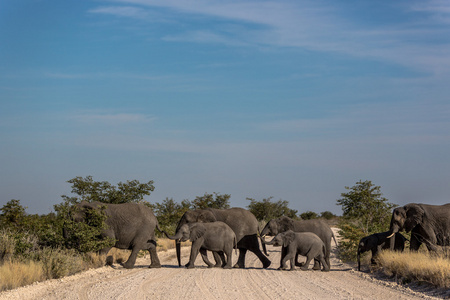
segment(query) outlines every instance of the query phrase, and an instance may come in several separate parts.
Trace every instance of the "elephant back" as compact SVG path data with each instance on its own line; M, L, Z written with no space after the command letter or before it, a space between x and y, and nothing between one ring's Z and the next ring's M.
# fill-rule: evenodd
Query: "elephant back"
M214 209L210 208L209 210L214 214L217 220L225 223L235 232L237 241L240 241L244 236L251 235L256 235L258 232L258 222L255 216L249 211L241 208L219 209Z

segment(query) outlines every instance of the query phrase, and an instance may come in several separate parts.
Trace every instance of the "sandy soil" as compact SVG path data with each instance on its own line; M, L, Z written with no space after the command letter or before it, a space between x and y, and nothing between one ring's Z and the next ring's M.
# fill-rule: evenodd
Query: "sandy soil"
M280 248L268 247L269 257L273 264L267 269L262 269L262 265L253 253L248 252L246 260L247 269L235 269L227 270L214 268L209 270L198 256L195 269L179 268L176 259L174 249L158 253L163 267L159 269L148 269L149 258L139 258L134 269L128 270L118 265L91 270L65 278L38 283L6 292L0 293L0 299L111 299L253 299L391 299L438 299L396 284L391 282L378 280L367 274L355 271L332 255L331 272L309 271L279 271ZM190 249L184 247L182 262L187 263ZM233 261L238 260L233 251Z

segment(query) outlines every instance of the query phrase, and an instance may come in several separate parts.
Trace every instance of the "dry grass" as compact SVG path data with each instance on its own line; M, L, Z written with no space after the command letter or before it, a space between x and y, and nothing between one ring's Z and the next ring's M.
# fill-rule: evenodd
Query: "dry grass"
M396 275L406 281L418 281L427 282L437 287L448 288L450 287L450 260L444 256L436 254L430 254L426 252L405 252L401 253L388 251L382 251L378 258L380 264L385 274L390 275Z
M157 251L166 251L170 249L174 249L175 247L175 241L167 238L159 238L157 242ZM191 242L189 241L185 242L182 242L181 245L182 247L191 245Z
M0 266L0 291L17 288L26 285L30 284L34 282L43 280L45 277L43 268L41 263L32 261L25 262L13 262L9 261Z

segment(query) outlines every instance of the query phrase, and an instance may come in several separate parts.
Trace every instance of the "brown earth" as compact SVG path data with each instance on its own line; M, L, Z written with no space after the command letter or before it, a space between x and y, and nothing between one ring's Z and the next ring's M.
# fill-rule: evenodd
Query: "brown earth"
M388 281L378 280L369 274L355 271L351 266L343 263L332 254L330 272L310 271L279 271L280 248L268 247L272 265L267 269L262 269L262 265L253 253L248 252L246 260L247 269L234 269L228 270L213 268L207 269L199 256L196 261L196 269L179 268L175 256L174 249L158 253L163 266L159 269L148 269L149 257L138 259L135 269L127 270L118 265L89 270L82 273L60 279L47 281L0 293L0 299L18 299L22 300L33 299L128 299L132 300L147 299L300 299L438 299ZM182 252L182 263L188 262L189 248L185 247ZM233 262L238 259L233 251Z

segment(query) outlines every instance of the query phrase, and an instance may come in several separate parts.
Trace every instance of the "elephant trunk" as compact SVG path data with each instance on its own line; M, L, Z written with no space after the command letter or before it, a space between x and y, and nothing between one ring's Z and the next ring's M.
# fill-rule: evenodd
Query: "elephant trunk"
M265 241L264 239L263 245L273 245L274 243L274 239L270 240L272 241Z
M163 231L164 233L167 237L168 238L172 240L176 240L178 244L180 242L178 241L182 238L182 234L181 232L177 232L176 234L172 236L168 234L166 233L168 232Z
M361 253L360 248L358 248L357 255L358 270L359 272L360 270L361 265L360 262L360 251Z
M176 250L178 265L181 266L181 244L180 242L176 242Z
M266 246L265 242L264 237L261 237L262 246L264 254L267 256L269 256L269 254L267 252Z
M390 239L390 249L391 251L394 250L395 244L395 236L398 231L399 233L399 226L396 224L392 224L391 227L390 232L391 234L386 238L389 239Z

